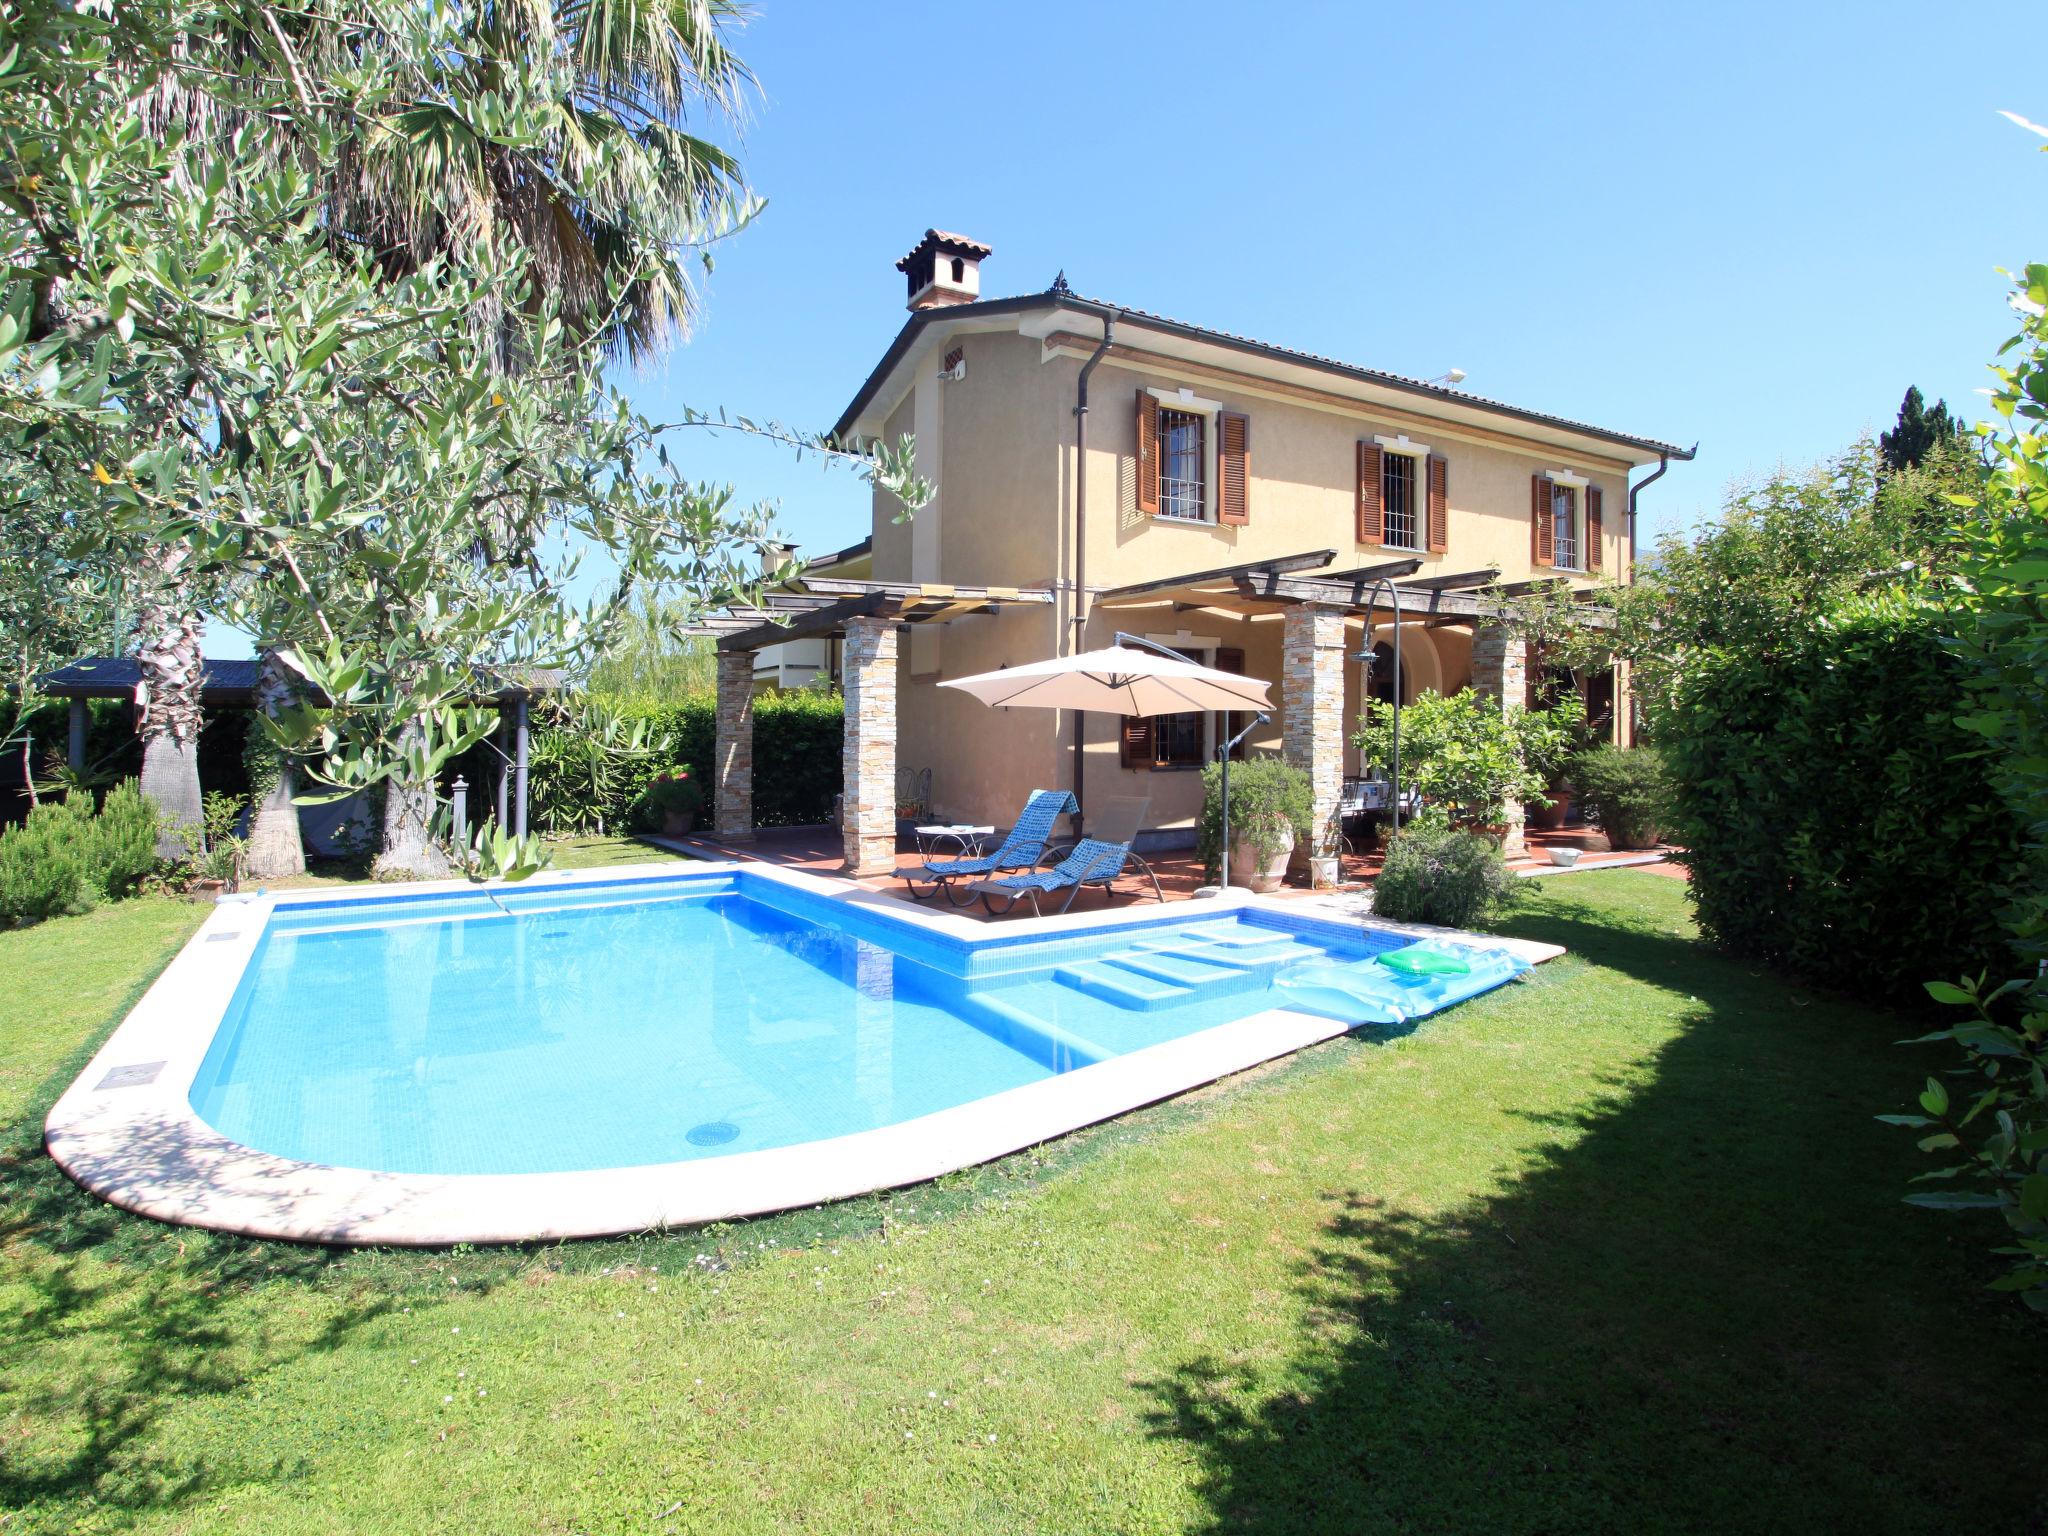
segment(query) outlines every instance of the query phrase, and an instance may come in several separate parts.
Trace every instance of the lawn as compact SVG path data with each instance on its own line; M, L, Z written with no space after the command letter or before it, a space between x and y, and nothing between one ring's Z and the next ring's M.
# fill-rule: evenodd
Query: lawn
M535 1250L355 1254L225 1239L114 1214L75 1191L36 1151L42 1110L197 920L196 908L154 900L0 936L0 1107L4 1107L0 1496L12 1531L1085 1532L1527 1531L2040 1528L2048 1359L2038 1321L1981 1288L1995 1271L1984 1229L1902 1206L1912 1143L1870 1119L1910 1098L1925 1062L1895 1044L1905 1024L1800 989L1697 948L1679 882L1626 870L1549 880L1504 927L1571 946L1570 956L1392 1042L1340 1041L1186 1099L929 1187L708 1231ZM592 843L576 862L641 856Z

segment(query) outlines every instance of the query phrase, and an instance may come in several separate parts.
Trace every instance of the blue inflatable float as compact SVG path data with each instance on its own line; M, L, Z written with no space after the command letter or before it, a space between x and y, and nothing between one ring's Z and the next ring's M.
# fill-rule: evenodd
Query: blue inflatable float
M1511 980L1530 969L1530 962L1505 949L1476 947L1445 940L1425 940L1354 963L1305 963L1279 973L1273 985L1285 995L1283 1006L1321 1014L1355 1025L1396 1025L1410 1022Z

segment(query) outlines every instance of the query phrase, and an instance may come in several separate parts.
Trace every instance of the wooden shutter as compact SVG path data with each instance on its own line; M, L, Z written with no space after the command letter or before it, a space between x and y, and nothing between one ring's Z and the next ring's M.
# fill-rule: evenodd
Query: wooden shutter
M1603 497L1599 486L1588 486L1584 493L1584 531L1585 549L1582 562L1587 571L1598 571L1602 568Z
M1152 722L1150 717L1125 717L1122 722L1120 738L1120 763L1122 767L1151 769L1154 761L1152 734Z
M1369 545L1384 544L1384 516L1382 494L1382 451L1378 444L1368 439L1361 439L1357 445L1358 500L1357 505L1357 542Z
M1446 553L1448 546L1448 516L1447 457L1433 453L1428 459L1427 522L1426 548L1429 553L1437 554Z
M1147 389L1139 388L1136 399L1136 450L1137 508L1140 512L1156 514L1159 510L1159 447L1157 402Z
M1551 482L1544 474L1538 473L1532 477L1531 529L1532 533L1531 563L1533 567L1548 568L1554 564L1555 545L1552 532Z
M1226 411L1218 414L1219 469L1218 520L1222 524L1245 525L1249 520L1248 496L1249 476L1249 420L1246 414Z

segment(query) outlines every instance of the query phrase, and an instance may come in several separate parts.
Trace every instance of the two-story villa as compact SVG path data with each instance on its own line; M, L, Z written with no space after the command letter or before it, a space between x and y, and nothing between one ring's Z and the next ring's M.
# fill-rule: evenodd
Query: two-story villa
M1286 750L1315 780L1320 817L1334 813L1362 695L1481 687L1512 709L1524 703L1526 659L1481 591L1497 583L1625 581L1633 555L1634 495L1686 449L1255 341L1054 288L1011 298L981 297L984 244L932 230L900 263L911 315L835 427L848 441L913 438L919 471L938 492L913 518L878 493L869 548L843 551L798 601L797 642L833 646L815 662L841 669L848 692L846 840L850 868L881 869L893 848L895 767L931 770L931 808L940 817L1005 824L1033 788L1073 788L1082 801L1141 792L1151 798L1150 826L1191 836L1200 808L1199 766L1213 755L1224 721L1195 714L1128 721L1034 710L992 711L939 681L1111 643L1124 630L1273 682L1280 715L1251 745ZM777 634L739 617L720 639L729 724L721 746L719 830L733 836L745 825L743 698ZM1591 683L1589 704L1625 742L1630 727L1625 667ZM1392 675L1392 597L1382 576L1400 585L1403 678ZM1632 488L1631 470L1658 466Z

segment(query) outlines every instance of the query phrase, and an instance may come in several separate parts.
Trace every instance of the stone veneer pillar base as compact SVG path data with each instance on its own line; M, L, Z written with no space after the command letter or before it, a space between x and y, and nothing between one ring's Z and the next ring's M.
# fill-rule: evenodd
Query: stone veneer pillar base
M896 866L896 748L899 636L894 620L869 616L852 618L846 622L842 661L845 719L841 824L846 872L855 876L888 875Z
M716 658L716 691L713 826L717 836L730 841L752 840L753 686L754 658L751 652L719 652Z
M1528 640L1504 624L1476 624L1471 654L1471 685L1477 691L1495 702L1504 714L1515 715L1526 709ZM1512 799L1506 805L1506 829L1501 847L1505 856L1512 858L1526 853L1524 806Z
M1339 812L1342 793L1345 623L1343 610L1316 604L1302 604L1287 608L1283 622L1283 674L1281 678L1284 757L1310 775L1312 802L1310 842L1296 848L1290 867L1306 871L1308 858L1326 845Z

